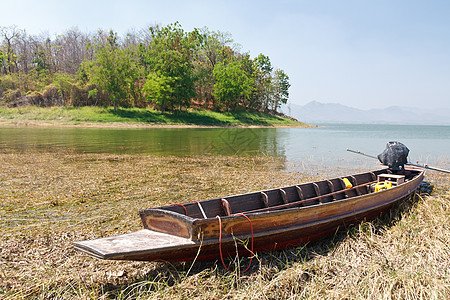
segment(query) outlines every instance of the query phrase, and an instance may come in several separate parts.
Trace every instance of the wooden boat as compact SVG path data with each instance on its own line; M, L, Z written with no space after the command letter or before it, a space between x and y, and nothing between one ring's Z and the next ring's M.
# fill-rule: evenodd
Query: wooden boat
M238 252L242 255L251 255L249 249L256 251L267 250L271 251L293 246L315 240L334 233L339 228L343 229L350 224L373 218L391 207L397 202L407 198L418 188L423 179L423 169L407 168L403 172L384 169L343 177L233 196L183 204L174 204L157 208L139 210L143 226L142 230L126 234L74 243L76 249L98 258L118 260L171 261L187 261L197 259L217 259L220 255L231 256ZM381 186L381 191L374 192L374 185Z

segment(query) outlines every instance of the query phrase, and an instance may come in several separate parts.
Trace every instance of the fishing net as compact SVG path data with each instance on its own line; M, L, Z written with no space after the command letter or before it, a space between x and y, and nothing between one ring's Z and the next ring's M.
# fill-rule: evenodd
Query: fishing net
M386 149L380 154L379 153L378 158L382 164L389 166L391 168L403 168L406 163L408 162L407 157L409 153L409 149L403 144L395 141L392 141L387 143Z

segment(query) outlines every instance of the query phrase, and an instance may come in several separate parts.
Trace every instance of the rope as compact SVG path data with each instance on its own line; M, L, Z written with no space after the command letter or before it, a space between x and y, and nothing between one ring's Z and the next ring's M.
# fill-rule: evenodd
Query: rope
M253 256L254 237L253 236L253 228L251 220L245 215L242 213L238 213L233 215L239 215L245 217L248 221L250 225L251 233L251 248L250 252L251 254L249 263L247 267L244 271L239 271L239 273L244 273L248 271L251 265ZM219 225L219 249L221 261L224 267L228 272L232 273L232 271L228 268L224 262L222 251L222 245L221 247L222 241L222 223L221 218L218 214L216 217L218 219Z
M170 205L171 206L180 206L184 208L185 214L187 217L188 213L187 215L187 210L185 206L181 204L175 203Z
M207 220L207 217L204 210L203 209L199 201L191 201L197 203L198 206L205 220L206 218Z

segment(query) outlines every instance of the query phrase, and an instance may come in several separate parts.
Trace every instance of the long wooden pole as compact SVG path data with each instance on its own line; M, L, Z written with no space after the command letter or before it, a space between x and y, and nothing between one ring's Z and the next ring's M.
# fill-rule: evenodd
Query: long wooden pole
M450 173L450 171L448 170L438 168L429 166L426 164L422 165L420 164L416 164L408 162L406 165L416 166L417 167L421 168L428 169L432 170L446 173Z
M450 173L450 171L448 170L438 168L429 166L430 165L424 164L425 165L410 163L412 162L407 162L406 165L408 165L418 167L420 168L432 170L446 173ZM347 149L347 151L365 156L371 158L378 159L377 157L370 155L364 153L356 150Z

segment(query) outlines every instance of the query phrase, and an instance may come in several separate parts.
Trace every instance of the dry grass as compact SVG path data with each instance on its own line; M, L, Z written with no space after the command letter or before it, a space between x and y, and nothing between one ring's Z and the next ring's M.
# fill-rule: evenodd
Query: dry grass
M445 299L450 293L450 205L449 178L437 174L427 178L438 184L433 196L424 196L404 203L391 213L376 221L356 226L347 232L339 233L331 239L310 245L273 253L258 254L249 272L241 275L228 273L216 262L188 263L171 264L148 262L119 262L98 260L74 251L70 243L74 241L122 233L141 229L136 210L166 203L181 202L215 197L312 180L313 178L283 170L284 160L264 157L169 157L142 155L83 154L57 152L53 153L34 153L0 154L0 210L2 234L0 240L0 299L39 298L142 298L252 299L304 298L359 299Z

